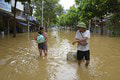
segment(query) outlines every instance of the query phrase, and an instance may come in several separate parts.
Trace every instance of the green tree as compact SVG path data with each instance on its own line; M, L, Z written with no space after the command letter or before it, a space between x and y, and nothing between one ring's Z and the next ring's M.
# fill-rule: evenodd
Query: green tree
M66 25L66 14L62 14L59 18L59 25L64 26Z
M59 4L58 3L54 10L56 15L59 17L60 15L64 13L64 11L63 7Z
M59 0L44 0L44 4L43 5L44 5L43 10L44 8L43 14L44 12L44 26L48 25L46 26L48 26L52 24L54 24L58 21L55 20L57 20L57 16L60 16L63 12L63 8L59 3L58 5ZM35 14L33 14L37 17L38 17L42 15L42 0L35 0L36 9L35 10Z
M101 28L100 26L101 30L101 35L103 35L103 19L105 15L106 15L106 16L110 14L110 13L115 14L119 12L120 12L120 6L117 1L118 0L75 0L77 5L78 5L79 12L80 16L80 20L83 21L87 21L92 18L97 17L99 17L101 19L100 24Z
M64 14L59 17L59 24L63 26L67 26L72 27L76 25L79 19L78 16L78 9L73 6L71 7L70 8L65 14Z
M109 35L115 36L117 29L120 30L117 28L120 28L120 21L119 23L120 19L120 14L111 14L107 21L106 26L108 27L109 31L113 32Z

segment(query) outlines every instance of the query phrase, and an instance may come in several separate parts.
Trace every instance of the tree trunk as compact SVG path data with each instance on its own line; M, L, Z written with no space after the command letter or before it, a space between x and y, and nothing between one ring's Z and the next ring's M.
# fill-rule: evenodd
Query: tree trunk
M89 28L88 28L90 31L91 27L91 18L89 21Z
M47 22L46 32L48 32L48 28L50 24L50 19L48 17L48 24Z
M15 0L14 9L14 28L13 33L13 37L16 37L16 8L17 0Z
M103 18L101 16L101 28L100 26L101 31L100 34L103 35L103 20L102 22Z

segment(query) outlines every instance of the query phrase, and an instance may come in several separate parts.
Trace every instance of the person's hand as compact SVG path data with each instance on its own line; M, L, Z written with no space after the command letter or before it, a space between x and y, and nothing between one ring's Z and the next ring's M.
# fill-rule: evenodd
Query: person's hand
M86 46L88 43L85 41L80 42L81 45Z
M74 43L76 42L72 42L72 45L76 44Z

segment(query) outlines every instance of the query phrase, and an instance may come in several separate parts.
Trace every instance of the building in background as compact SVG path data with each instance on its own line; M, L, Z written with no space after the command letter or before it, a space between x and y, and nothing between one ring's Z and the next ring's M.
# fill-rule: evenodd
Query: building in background
M22 4L21 2L17 2L16 9L16 31L17 33L24 32L28 32L28 25L30 30L31 31L35 31L36 29L35 30L36 24L36 17L35 19L32 15L33 8L27 3ZM8 2L5 2L5 0L0 0L0 33L5 34L13 33L14 27L14 19L13 15L14 11L14 6L15 0L11 0L8 4Z
M9 30L10 26L9 27L10 18L14 15L10 12L12 12L11 4L7 2L3 1L5 0L0 0L0 33L5 34L9 34Z

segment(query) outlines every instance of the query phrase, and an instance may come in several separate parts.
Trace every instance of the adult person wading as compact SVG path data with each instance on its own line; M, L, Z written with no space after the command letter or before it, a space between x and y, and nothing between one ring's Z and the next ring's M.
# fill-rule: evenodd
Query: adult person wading
M85 67L87 68L90 62L90 53L88 40L90 39L90 31L85 29L88 29L86 28L86 24L82 22L79 22L77 26L78 30L77 30L75 38L77 39L71 44L75 45L73 44L78 43L77 55L78 65L80 66L81 63L84 58L85 58L86 62Z

